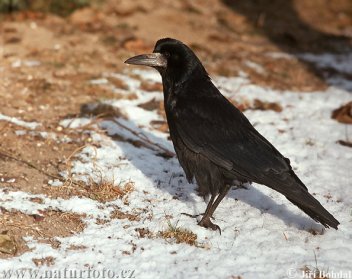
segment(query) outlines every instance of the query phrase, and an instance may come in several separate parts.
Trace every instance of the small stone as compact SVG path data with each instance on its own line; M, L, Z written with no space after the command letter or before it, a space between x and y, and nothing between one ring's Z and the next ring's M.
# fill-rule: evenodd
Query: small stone
M8 235L6 233L4 234L0 234L0 252L2 253L14 255L16 254L17 248L16 242Z

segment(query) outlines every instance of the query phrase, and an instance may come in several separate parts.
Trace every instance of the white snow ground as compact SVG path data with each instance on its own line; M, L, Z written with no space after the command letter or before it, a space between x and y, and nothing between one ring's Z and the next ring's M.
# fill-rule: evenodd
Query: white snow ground
M133 181L136 189L128 195L129 204L125 205L122 200L118 199L104 205L90 199L76 197L69 200L43 198L44 204L32 203L29 198L38 196L22 192L0 191L1 206L31 214L48 207L79 213L87 213L86 230L71 237L57 239L62 243L59 249L54 249L49 245L26 239L33 250L20 256L0 261L0 273L9 269L37 268L31 259L51 256L55 258L55 265L49 268L56 271L65 269L82 270L89 268L101 271L105 268L111 271L134 270L133 278L238 278L303 278L302 268L307 266L312 270L317 267L324 272L352 272L352 217L351 186L352 153L350 148L336 144L337 140L345 139L349 135L351 141L351 128L330 118L331 111L351 99L351 93L338 87L330 87L324 92L301 94L294 92L280 92L252 84L243 73L242 77L226 78L221 77L215 78L215 82L226 96L238 100L252 100L256 98L281 104L284 110L280 113L269 111L245 111L247 116L259 131L279 149L285 156L289 157L296 172L315 196L341 223L338 231L331 229L325 230L279 194L264 186L254 184L247 189L232 190L215 212L216 223L222 228L222 234L199 227L194 219L180 214L184 212L194 214L204 212L206 205L202 199L196 195L195 185L187 183L182 170L176 158L166 159L150 148L136 147L125 141L115 141L110 136L115 134L134 139L134 135L112 121L104 121L99 126L108 133L92 133L93 142L100 144L98 148L85 147L73 165L73 173L82 179L93 178L97 181L104 173L104 179L116 182ZM162 119L155 111L147 111L137 106L153 98L162 99L161 92L145 92L139 89L140 81L127 74L114 74L129 84L129 91L111 89L121 93L135 92L139 98L135 100L112 100L106 102L120 108L130 120L117 119L124 125L143 134L148 138L173 152L172 143L167 139L167 135L152 128L149 121ZM171 223L194 232L201 247L179 244L160 238L140 238L135 228L147 228L154 233L167 228L167 216L171 217ZM106 224L96 225L96 218L108 218L113 203L126 212L139 214L140 220L134 221L114 219ZM90 122L89 118L63 120L62 127L77 128ZM144 79L160 81L160 77L155 71L133 71ZM104 74L101 79L92 82L106 87L108 74ZM69 250L70 245L85 245L85 250ZM321 62L325 67L329 56L324 56ZM312 229L323 233L314 235L308 231ZM311 60L318 60L316 56L305 56ZM123 254L123 251L131 251L130 255Z

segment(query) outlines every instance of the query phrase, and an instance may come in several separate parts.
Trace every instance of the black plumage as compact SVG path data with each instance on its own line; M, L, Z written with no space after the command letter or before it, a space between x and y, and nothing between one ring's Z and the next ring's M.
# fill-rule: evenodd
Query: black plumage
M150 66L158 70L162 77L165 109L171 137L180 163L185 172L188 181L196 180L202 195L211 195L207 208L199 224L207 228L220 229L210 219L216 208L229 190L234 181L245 182L253 182L265 185L281 193L289 200L312 218L326 227L332 227L336 229L339 223L309 192L307 188L292 170L289 159L285 158L278 150L255 129L244 115L223 96L213 84L201 62L189 47L175 39L166 38L158 41L152 54L140 55L128 59L125 63Z

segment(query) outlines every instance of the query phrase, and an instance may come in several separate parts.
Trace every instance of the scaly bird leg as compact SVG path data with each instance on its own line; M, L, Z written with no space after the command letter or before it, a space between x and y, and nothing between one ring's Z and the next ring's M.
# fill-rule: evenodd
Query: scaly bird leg
M207 214L207 211L209 211L211 207L211 206L214 202L216 195L211 195L211 198L208 203L206 211L204 213L196 214L193 215L188 213L182 213L180 214L185 215L192 218L196 218L200 216L203 216ZM210 218L214 219L211 214Z
M222 200L226 195L231 187L229 185L225 185L225 186L221 191L215 201L214 203L214 200L216 195L212 195L212 196L209 202L205 213L203 217L199 223L197 224L199 225L206 228L210 228L213 230L219 230L220 235L221 234L221 230L219 226L211 222L210 217L211 217Z

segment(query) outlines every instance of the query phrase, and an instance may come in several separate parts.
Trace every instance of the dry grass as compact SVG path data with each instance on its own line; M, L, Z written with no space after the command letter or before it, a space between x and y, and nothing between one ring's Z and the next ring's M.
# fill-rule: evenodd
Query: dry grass
M103 203L109 202L118 199L123 199L124 203L128 205L128 199L127 195L134 190L134 183L130 181L116 185L114 181L111 181L104 179L98 182L93 181L93 179L89 179L89 183L87 183L68 180L64 185L59 187L55 187L52 191L60 192L60 196L68 199L73 196L84 197Z
M120 185L116 186L115 186L113 181L102 180L101 182L97 183L92 181L86 188L88 188L86 194L89 198L100 202L103 203L115 200L124 196L128 193L133 191L134 187L134 186L133 182L128 182L121 187Z
M49 257L41 258L33 258L32 260L34 264L38 267L45 266L50 267L48 266L53 266L55 263L55 258L51 256L47 256Z
M115 210L111 212L110 217L112 219L128 219L130 221L139 221L140 219L140 217L136 214L134 214L126 213L122 211L118 208L115 209Z
M121 117L126 118L119 108L116 107L109 104L104 103L100 102L97 102L93 103L88 103L81 106L81 116L95 116L99 118L104 117L117 117L117 118Z
M75 245L71 244L67 249L68 250L76 251L80 250L84 250L88 248L87 247L83 245Z
M127 203L128 201L126 195L134 190L134 182L130 181L125 182L121 182L116 185L115 181L114 179L110 180L106 179L100 166L96 162L96 150L95 146L92 146L95 152L95 156L92 159L94 165L94 169L92 173L99 177L98 182L91 175L88 179L88 183L77 181L73 178L73 175L71 170L72 166L71 161L74 156L89 145L85 145L78 148L73 152L71 154L66 161L66 169L68 173L68 177L65 182L63 186L57 188L66 188L70 197L73 194L90 198L99 202L104 203L115 200L121 198L125 198L124 202Z
M165 239L171 239L175 241L177 243L185 243L189 245L200 247L201 247L197 241L197 235L194 233L186 229L177 226L177 222L174 226L168 219L168 228L165 230L158 233L159 236Z
M135 230L138 234L139 238L152 238L154 235L149 229L145 228L136 228Z
M177 222L174 226L168 219L167 224L168 225L166 230L160 231L158 233L154 233L147 228L136 228L135 230L138 234L139 239L140 238L150 238L148 239L162 238L167 240L171 243L175 242L178 243L176 244L183 243L201 248L206 248L205 246L197 242L197 235L189 230L177 226Z
M329 279L328 275L328 271L323 270L318 268L318 262L317 257L315 251L312 252L314 252L315 266L315 267L307 265L306 265L301 269L305 276L304 277L304 278L319 279ZM319 248L320 247L316 248L319 249Z

